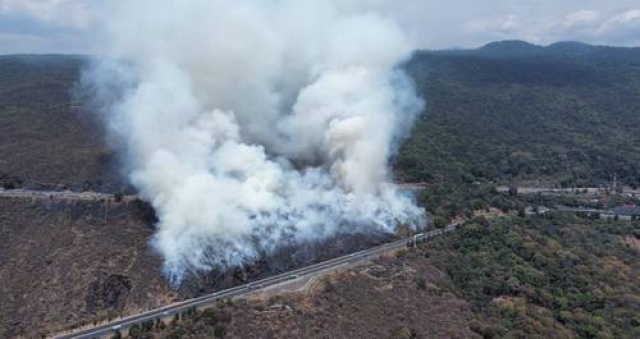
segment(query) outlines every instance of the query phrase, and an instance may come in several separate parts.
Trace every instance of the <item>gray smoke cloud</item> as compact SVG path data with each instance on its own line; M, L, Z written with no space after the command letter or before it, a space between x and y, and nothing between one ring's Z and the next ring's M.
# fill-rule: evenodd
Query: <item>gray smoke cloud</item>
M425 213L392 184L387 161L423 106L407 76L396 66L411 54L412 46L394 22L353 2L349 6L326 0L285 0L257 1L195 0L189 1L143 0L115 2L105 30L105 45L110 54L85 74L102 106L111 138L128 158L130 180L157 211L160 220L152 243L165 258L164 270L173 283L180 283L186 274L226 268L252 261L284 244L300 244L341 234L368 231L393 232L397 224L424 225Z

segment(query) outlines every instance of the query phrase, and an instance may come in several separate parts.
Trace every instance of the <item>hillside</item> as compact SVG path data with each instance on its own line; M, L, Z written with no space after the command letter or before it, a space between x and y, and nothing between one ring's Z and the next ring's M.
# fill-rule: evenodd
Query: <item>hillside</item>
M392 237L387 234L357 234L332 238L323 242L309 243L302 247L285 247L254 263L223 272L213 271L205 275L190 276L179 286L170 286L162 271L162 257L149 245L154 229L154 214L150 206L138 200L127 200L120 202L102 198L78 200L44 196L37 198L22 198L0 197L0 236L6 243L0 250L0 301L0 338L32 338L132 314L166 305L172 302L228 288L388 242Z
M482 319L498 319L504 338L637 338L640 334L640 320L637 316L640 305L640 260L640 224L630 222L590 221L559 214L525 219L506 218L489 221L479 219L469 224L451 238L435 241L425 254L434 265L444 271L452 280L458 294L471 303Z
M161 271L162 259L147 243L153 232L146 205L138 202L89 201L71 202L56 200L30 200L15 198L0 198L0 237L3 241L0 251L0 332L0 338L38 338L45 334L65 330L153 307L159 307L176 298L175 292L169 287Z
M463 51L417 52L406 67L416 81L419 92L427 99L426 112L421 116L396 160L397 176L406 181L469 183L478 181L503 183L524 182L563 186L595 186L610 183L615 173L625 185L640 186L640 49L597 47L575 43L558 43L545 48L521 42L503 42L490 44L480 49Z
M413 250L399 252L394 256L380 259L368 266L356 268L328 277L308 294L257 298L246 301L230 301L203 311L186 312L180 319L135 328L127 337L132 339L201 338L388 338L396 339L439 338L544 338L552 339L593 338L631 339L640 336L640 319L637 314L640 304L638 281L640 277L640 226L631 223L595 222L557 215L534 219L504 218L493 220L477 219L464 225L460 231Z
M435 51L418 51L406 65L427 105L394 161L396 175L400 180L432 183L513 182L541 183L562 186L595 186L610 183L615 172L621 182L635 187L640 184L640 49L600 47L568 42L543 47L515 41L491 43L477 50ZM85 187L105 191L124 190L126 185L119 175L117 158L104 143L101 131L90 114L73 102L71 92L86 59L82 57L56 56L0 56L0 166L0 182L21 180L26 183L65 184L76 189Z
M523 219L506 216L491 222L478 218L467 224L461 233L423 248L334 276L327 283L318 285L311 294L228 304L157 331L151 338L226 336L231 337L354 337L425 338L537 337L552 338L633 338L638 336L638 240L640 231L635 224L595 222L555 216L550 219ZM479 211L515 214L526 205L547 203L540 197L524 198L496 192L495 184L524 184L570 186L608 185L615 173L621 183L640 187L640 50L560 43L545 47L519 42L499 42L474 50L419 52L405 65L428 104L393 161L395 175L400 181L433 183L418 198L435 217L438 227L461 215L470 219ZM253 266L188 281L179 292L170 289L161 273L161 260L148 244L153 231L146 209L112 201L68 203L0 198L0 237L8 244L0 248L0 337L31 337L163 304L170 300L198 295L343 253L346 249L378 243L386 239L339 238L292 252L287 249ZM41 188L64 187L112 192L127 190L116 156L104 142L101 126L70 94L87 59L74 56L0 56L0 185ZM583 201L559 198L546 204L579 205Z
M125 188L127 184L120 178L115 155L105 146L102 130L88 112L84 112L72 99L72 90L79 77L81 67L87 62L85 57L50 55L52 56L0 56L0 187L5 183L18 184L34 187L64 185L79 191L85 188L101 191L114 192Z

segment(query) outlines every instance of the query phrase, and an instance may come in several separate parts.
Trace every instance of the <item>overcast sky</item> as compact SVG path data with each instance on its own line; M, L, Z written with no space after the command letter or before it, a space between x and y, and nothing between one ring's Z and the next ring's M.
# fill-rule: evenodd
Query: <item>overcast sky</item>
M546 44L562 40L575 40L598 44L629 46L640 46L640 0L410 0L350 0L357 4L365 3L374 10L396 18L421 48L477 47L491 41L510 39L520 39L540 44ZM101 21L107 19L106 9L109 0L0 0L0 54L21 53L101 53L101 47L97 39Z

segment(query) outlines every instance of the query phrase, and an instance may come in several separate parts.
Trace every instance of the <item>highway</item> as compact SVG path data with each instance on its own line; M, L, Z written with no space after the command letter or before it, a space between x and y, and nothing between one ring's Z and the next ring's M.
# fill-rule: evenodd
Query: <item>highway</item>
M310 277L321 272L334 269L368 259L378 257L387 252L414 246L419 243L426 242L432 237L455 231L459 227L456 223L441 229L415 235L409 238L396 241L373 248L350 254L267 278L192 299L186 300L163 307L117 320L101 325L69 333L61 334L51 337L57 339L87 339L107 336L117 330L123 331L135 324L140 324L147 321L165 318L184 311L192 307L201 307L214 304L219 300L241 296L257 292L284 282Z
M103 193L91 191L78 192L67 190L54 191L52 190L38 190L18 188L14 189L5 189L0 186L0 198L4 197L9 198L42 199L74 200L83 201L112 200L115 198L113 193ZM398 184L397 187L403 191L419 191L425 189L426 185L418 183L407 183L403 184ZM140 197L136 195L124 195L122 198L123 201L132 201Z
M401 190L408 191L421 191L427 188L428 186L427 184L421 183L399 183L395 185Z
M531 194L544 194L551 195L574 194L584 194L591 195L604 194L608 190L615 192L615 189L608 187L609 188L601 187L568 188L533 187L516 187L517 193L526 195ZM622 193L634 196L640 196L640 189L634 189L626 187L622 187ZM501 193L509 193L510 187L506 186L500 186L495 189Z
M562 212L581 213L600 214L611 215L615 215L615 211L613 210L592 209L588 208L575 208L563 206L557 206L555 210L558 211Z
M114 199L114 194L101 193L92 191L82 192L75 192L66 190L60 191L48 191L20 189L6 189L0 188L0 197L34 199L49 199L70 200L93 201ZM132 196L123 196L123 200L127 201L136 199L137 196L130 195Z

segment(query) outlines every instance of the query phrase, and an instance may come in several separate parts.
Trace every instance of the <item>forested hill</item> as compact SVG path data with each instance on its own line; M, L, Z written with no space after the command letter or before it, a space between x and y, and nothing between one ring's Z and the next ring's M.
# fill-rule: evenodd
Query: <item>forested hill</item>
M518 41L495 42L476 50L418 51L406 66L427 102L426 111L422 114L394 162L396 176L403 181L438 183L485 182L507 183L529 181L568 186L589 186L610 183L615 172L622 183L640 186L640 48L597 47L573 42L557 43L545 48ZM86 58L78 56L0 56L0 183L9 179L26 182L63 183L75 187L88 186L100 190L117 190L123 186L114 171L106 167L114 166L113 156L95 130L80 120L69 94Z
M426 112L420 117L396 160L396 171L399 178L406 181L443 182L536 182L566 186L588 186L609 183L615 172L621 182L631 185L640 185L640 48L597 47L573 42L556 43L546 48L518 41L492 43L476 50L434 51L418 51L406 66L417 83L418 90L427 100Z

